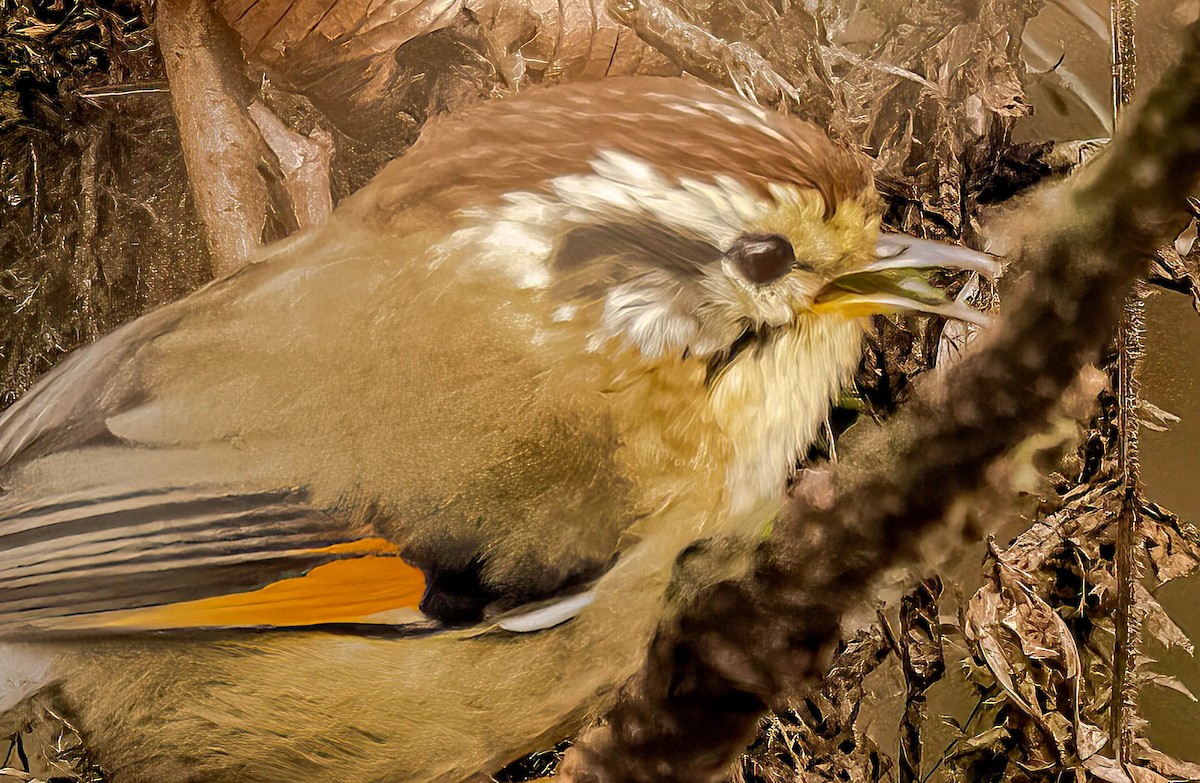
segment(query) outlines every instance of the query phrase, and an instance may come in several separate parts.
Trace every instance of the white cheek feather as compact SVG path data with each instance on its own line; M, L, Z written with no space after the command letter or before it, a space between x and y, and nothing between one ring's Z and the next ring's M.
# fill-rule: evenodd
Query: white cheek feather
M610 337L623 337L626 342L636 346L643 356L652 360L659 359L669 354L682 352L699 332L699 322L691 315L673 310L671 301L662 299L663 285L652 285L653 281L644 278L634 283L615 286L607 295L601 321L601 328L591 347L598 350Z
M743 185L730 177L722 176L709 183L692 178L670 181L644 160L625 153L612 150L600 150L591 164L593 174L563 176L552 180L550 185L564 204L590 211L648 219L673 230L703 238L720 247L726 246L739 236L746 224L760 217L767 208Z
M754 195L738 182L725 176L720 176L711 182L705 182L690 178L682 178L678 183L692 198L693 204L702 206L704 212L725 215L727 221L729 216L735 217L738 225L746 225L761 218L764 208L762 204Z
M726 475L726 490L731 513L742 513L780 494L797 460L817 438L820 426L826 420L831 403L850 380L860 358L863 333L861 326L853 321L831 318L808 318L781 332L760 347L747 348L758 353L738 358L724 372L711 391L710 403L716 420L733 445L733 459Z

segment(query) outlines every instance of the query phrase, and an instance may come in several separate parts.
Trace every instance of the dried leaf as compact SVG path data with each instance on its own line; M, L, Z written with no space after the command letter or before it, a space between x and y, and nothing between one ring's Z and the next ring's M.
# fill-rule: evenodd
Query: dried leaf
M1181 256L1187 256L1192 249L1196 242L1198 233L1197 222L1194 217L1188 225L1176 238L1173 243L1174 250Z
M1038 596L1023 585L1018 600L1001 622L1016 634L1027 658L1049 664L1056 664L1068 680L1079 675L1080 668L1078 651L1068 629L1060 616Z
M1094 755L1087 759L1083 763L1086 770L1095 777L1107 783L1135 783L1116 760L1100 755Z
M1152 430L1160 432L1168 431L1170 425L1180 422L1179 417L1158 407L1143 399L1140 404L1140 408L1143 415L1139 420L1142 425Z
M1149 564L1159 584L1191 574L1200 566L1200 532L1192 525L1183 521L1158 505L1145 502L1143 509L1143 533L1145 537Z
M1136 753L1139 760L1145 761L1147 766L1163 775L1177 780L1200 781L1200 764L1180 760L1161 752L1154 748L1144 739L1138 738Z
M402 45L419 36L446 27L463 8L463 0L293 0L218 0L215 8L240 37L247 57L264 65L279 79L306 93L323 89L322 81L352 64L356 66L357 82L342 82L340 88L359 92L370 80L372 71L380 67L388 68L387 62Z
M1107 733L1096 726L1082 719L1076 726L1076 753L1080 759L1086 760L1097 754L1107 743L1109 738Z
M1125 767L1129 775L1135 783L1172 783L1168 779L1150 768L1132 764Z
M1193 702L1198 702L1197 697L1179 680L1175 677L1169 675L1156 673L1143 675L1142 681L1146 684L1152 684L1175 691L1183 695Z
M960 756L984 750L988 750L997 753L1003 752L1006 742L1010 736L1008 730L1003 726L993 726L974 736L956 743L952 756Z
M1193 644L1184 631L1171 619L1162 606L1142 584L1136 584L1134 600L1137 611L1142 615L1145 630L1168 647L1180 647L1190 654L1194 652Z

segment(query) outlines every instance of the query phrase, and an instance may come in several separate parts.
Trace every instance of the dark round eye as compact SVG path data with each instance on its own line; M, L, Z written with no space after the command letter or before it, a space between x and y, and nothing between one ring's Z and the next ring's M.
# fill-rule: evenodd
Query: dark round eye
M765 285L783 277L791 270L796 261L792 244L784 237L777 234L746 234L737 239L730 250L730 256L739 273L749 282L759 285Z

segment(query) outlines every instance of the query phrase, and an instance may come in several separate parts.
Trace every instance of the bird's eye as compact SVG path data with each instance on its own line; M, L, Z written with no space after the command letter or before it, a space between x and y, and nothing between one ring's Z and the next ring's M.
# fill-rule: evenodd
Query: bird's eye
M759 285L765 285L783 277L792 269L796 262L794 251L790 242L783 236L776 234L746 234L737 239L728 253L736 269L747 281Z

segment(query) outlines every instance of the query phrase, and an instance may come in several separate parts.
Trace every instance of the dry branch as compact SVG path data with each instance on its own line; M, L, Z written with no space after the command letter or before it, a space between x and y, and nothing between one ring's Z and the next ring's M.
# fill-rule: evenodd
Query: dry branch
M607 4L610 11L619 21L635 30L638 36L691 74L717 85L729 85L756 102L782 110L793 109L801 105L801 95L798 89L781 76L761 54L745 43L726 41L685 20L664 4L653 0L612 0Z
M1037 240L1024 243L1015 266L1031 270L1009 311L979 348L950 371L942 394L928 388L887 425L846 450L835 470L809 472L799 480L793 501L756 554L752 572L744 578L718 583L687 600L681 612L659 628L645 667L626 688L607 725L589 730L565 759L562 774L571 781L715 781L722 778L766 707L777 706L798 686L821 678L839 636L841 614L862 598L872 580L885 568L911 558L922 534L934 529L956 499L982 485L988 465L1038 428L1082 365L1094 358L1119 317L1123 295L1159 245L1178 233L1184 214L1184 196L1200 179L1200 26L1192 26L1182 63L1166 76L1131 124L1126 124L1103 156L1053 203L1044 204L1039 222L1049 229Z
M207 235L214 274L220 276L242 267L263 241L272 202L265 162L271 155L247 112L249 93L239 66L241 59L240 51L206 0L168 0L158 5L156 20L158 40L163 53L192 192Z

